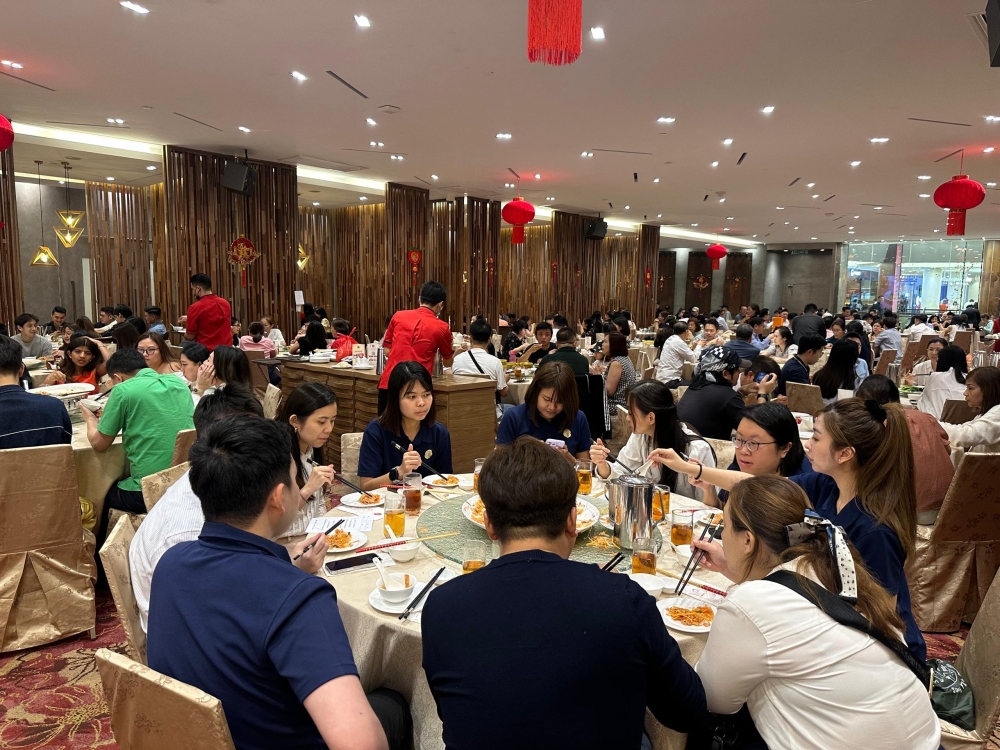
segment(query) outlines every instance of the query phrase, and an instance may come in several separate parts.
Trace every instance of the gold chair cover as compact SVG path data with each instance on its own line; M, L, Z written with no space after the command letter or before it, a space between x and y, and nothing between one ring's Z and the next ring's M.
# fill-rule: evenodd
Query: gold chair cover
M356 433L346 433L341 436L341 473L344 474L346 479L354 484L358 484L358 472L360 449L364 433L358 432Z
M900 372L905 374L911 372L918 357L922 355L925 350L920 348L920 342L909 341L905 347L903 357L901 364Z
M655 372L655 367L651 366L646 368L642 371L641 378L643 380L648 380L653 379Z
M197 437L195 428L179 431L176 437L174 450L171 463L171 467L188 461L188 453L191 447L195 443Z
M726 469L731 465L735 457L735 447L731 440L725 440L705 438L712 448L716 456L716 467Z
M970 353L973 341L974 332L970 330L955 331L955 338L953 342L954 345L962 349L967 355Z
M977 416L978 412L971 408L964 399L947 399L943 407L940 421L949 424L963 424L971 421Z
M963 616L969 621L974 617L1000 565L1000 515L997 511L997 491L995 479L1000 472L1000 454L968 453L956 471L934 526L918 526L916 555L908 566L907 576L909 583L915 620L923 632L953 632L959 629Z
M83 529L73 452L69 445L0 450L0 618L0 653L36 647L94 628L96 623L94 582L97 572L93 557L93 535Z
M188 461L142 478L141 483L141 488L147 512L151 510L163 495L191 466Z
M887 349L881 351L878 361L875 366L873 374L887 375L889 365L896 361L897 351Z
M162 750L166 748L196 748L200 750L235 750L221 702L216 698L199 689L168 677L111 650L99 649L95 655L110 713L113 732L119 746L131 750Z
M612 454L618 455L631 436L632 430L627 418L628 413L626 409L619 404L612 415L612 423L611 438L606 444Z
M131 584L129 554L130 546L135 534L135 529L129 517L126 515L121 517L110 533L101 549L100 554L119 620L123 627L126 637L126 650L133 659L143 664L147 663L146 646L146 633L142 630L139 612Z
M271 420L276 419L281 401L282 393L280 388L274 385L269 383L265 392L263 402L264 414L266 419Z
M786 385L787 404L790 411L795 412L807 413L813 416L824 408L820 386L789 382Z

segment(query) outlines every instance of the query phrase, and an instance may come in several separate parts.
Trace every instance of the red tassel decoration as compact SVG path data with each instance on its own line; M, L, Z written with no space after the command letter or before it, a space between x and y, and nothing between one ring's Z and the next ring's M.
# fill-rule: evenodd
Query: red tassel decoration
M528 0L528 33L527 48L529 62L541 62L548 65L567 65L572 63L579 57L582 47L582 0Z

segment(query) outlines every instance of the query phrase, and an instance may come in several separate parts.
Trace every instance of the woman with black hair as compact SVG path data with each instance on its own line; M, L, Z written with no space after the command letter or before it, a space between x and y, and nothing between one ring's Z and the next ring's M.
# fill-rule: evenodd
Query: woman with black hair
M140 333L134 326L127 322L116 325L109 334L116 346L116 350L129 349L137 349L140 338Z
M502 355L500 358L504 361L510 361L512 352L515 360L532 345L526 340L528 337L528 324L522 319L516 319L512 324L511 329L506 335L502 343L501 351Z
M626 468L633 471L645 463L652 451L658 448L670 448L688 455L707 466L715 466L715 456L709 444L695 430L678 419L670 388L656 380L644 380L637 383L627 392L628 420L632 429L632 434L620 452L615 463L608 463L610 452L600 439L590 447L590 458L595 464L594 474L606 480L621 475ZM645 474L655 482L668 485L674 491L687 496L695 496L686 475L679 475L667 468L654 464Z
M86 383L92 386L95 392L99 389L99 385L105 374L105 363L109 355L107 349L100 343L81 332L72 336L71 341L62 348L64 355L57 369L52 371L45 380L45 385L68 383Z
M775 328L768 337L771 341L770 345L761 352L763 355L785 359L792 357L797 353L798 349L797 345L793 343L793 337L789 327L781 325Z
M859 358L864 360L870 373L872 368L873 356L868 333L865 329L864 324L860 321L854 320L846 324L846 329L848 333L854 333L859 334L861 341L861 352Z
M290 354L299 354L302 356L309 356L313 351L320 350L324 350L328 348L325 330L321 323L317 320L312 320L306 325L303 333L290 345L289 350Z
M856 387L860 384L856 370L856 365L859 355L858 347L856 342L842 339L836 341L831 348L828 361L812 378L813 384L819 386L824 404L834 403L838 398L838 390L850 390L852 395Z
M425 476L435 473L443 475L453 472L450 436L446 427L435 420L433 389L430 373L417 361L403 361L394 367L388 381L386 408L380 416L369 423L365 430L360 450L358 473L361 488L366 491L374 490L384 484L394 483L407 474L415 471Z
M965 352L959 347L951 344L942 348L938 354L934 372L930 374L926 386L918 403L918 409L940 419L944 405L947 400L963 400L966 388L967 362Z

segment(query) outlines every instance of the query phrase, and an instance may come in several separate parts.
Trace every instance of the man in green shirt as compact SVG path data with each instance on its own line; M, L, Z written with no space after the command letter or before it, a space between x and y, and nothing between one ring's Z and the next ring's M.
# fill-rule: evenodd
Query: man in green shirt
M100 418L81 405L81 412L87 425L88 440L97 453L107 450L121 431L124 451L131 467L131 474L113 486L106 495L98 532L99 544L105 534L109 510L115 508L130 513L142 513L146 511L141 491L141 479L170 467L178 431L193 429L193 402L186 383L175 374L161 375L146 366L143 356L136 349L120 349L112 355L106 365L107 373L114 383Z
M589 373L589 362L587 358L576 350L578 339L577 333L569 326L558 329L556 339L557 347L555 351L545 356L545 363L554 360L564 362L570 366L575 377L587 377Z

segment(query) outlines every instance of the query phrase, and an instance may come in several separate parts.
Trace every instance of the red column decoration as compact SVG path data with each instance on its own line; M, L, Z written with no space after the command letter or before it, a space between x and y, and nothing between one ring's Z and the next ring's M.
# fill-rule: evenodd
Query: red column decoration
M717 243L710 246L706 249L706 254L712 261L712 270L719 270L720 266L720 260L725 257L728 253L727 249L722 245Z
M965 234L965 219L967 210L979 206L985 198L985 189L983 185L965 175L957 175L947 182L939 186L934 193L934 201L940 207L949 209L947 224L947 236L960 236Z
M7 118L0 114L0 151L4 151L11 146L14 140L14 133L11 122Z
M647 267L644 274L645 286L648 290L651 286L651 282L652 276L651 269Z
M557 284L557 275L558 263L553 261L551 264L552 278L553 284Z
M487 259L488 281L488 285L491 289L494 285L494 259L491 257Z
M567 65L573 63L580 55L582 48L582 0L528 0L528 27L527 54L530 62L541 62L548 65Z
M260 255L251 240L242 235L233 241L230 247L228 257L230 264L239 265L241 270L241 281L242 287L246 288L247 284L247 279L246 266L255 261Z
M501 213L503 220L512 225L513 229L511 240L513 245L524 244L525 240L524 225L531 222L535 215L535 209L533 205L523 200L519 196L504 206Z
M417 278L420 264L422 257L422 252L417 248L411 248L407 254L407 258L411 266L412 284L415 288L417 285Z

